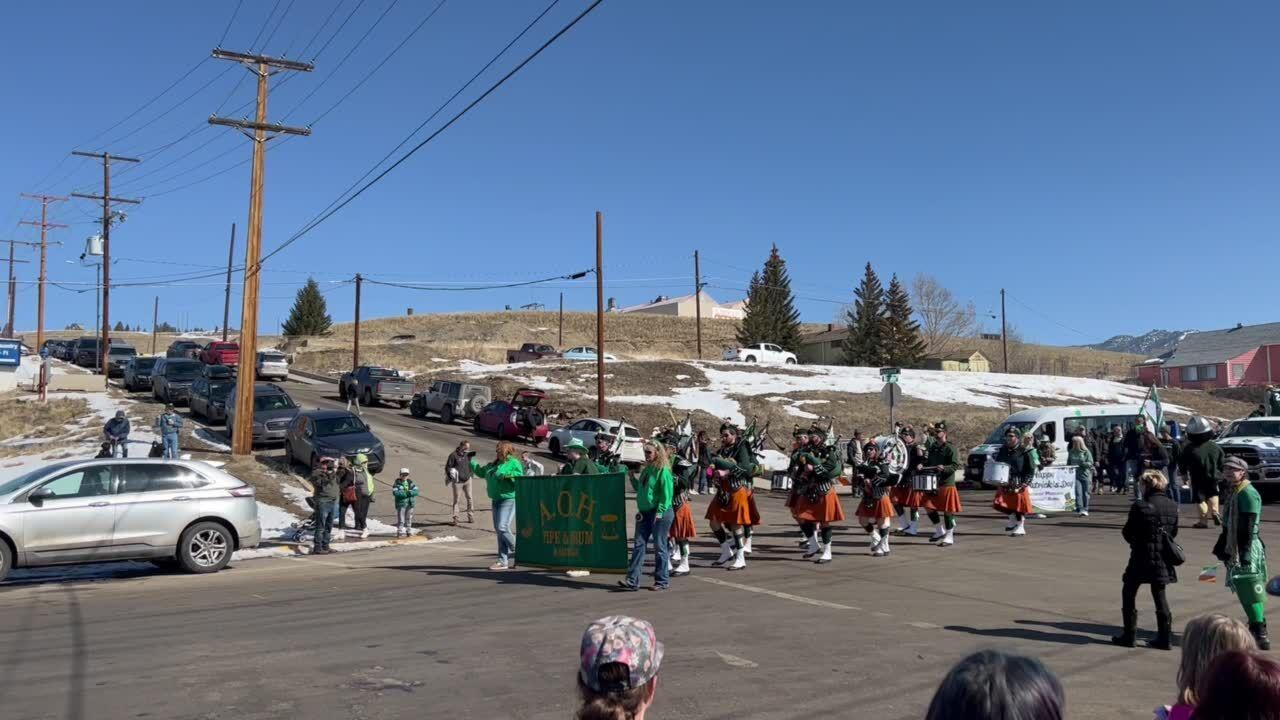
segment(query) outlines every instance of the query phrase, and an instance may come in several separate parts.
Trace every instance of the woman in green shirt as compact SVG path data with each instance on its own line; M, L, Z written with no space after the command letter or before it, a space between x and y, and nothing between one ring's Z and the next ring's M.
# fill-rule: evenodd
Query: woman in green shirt
M1224 508L1221 533L1213 553L1226 564L1227 587L1237 594L1249 622L1249 627L1260 649L1270 650L1265 617L1265 587L1268 575L1264 545L1260 536L1261 497L1248 479L1247 466L1244 460L1236 456L1230 456L1223 462Z
M619 586L625 590L638 591L648 543L652 540L655 550L653 591L666 590L668 586L669 554L668 534L674 517L673 506L674 482L665 450L660 443L650 440L644 444L645 464L638 476L632 476L631 483L636 494L637 512L633 547L627 579L619 581Z
M516 539L511 527L516 511L516 487L515 478L524 475L524 467L510 441L500 441L496 448L496 457L493 463L481 466L473 458L471 462L473 474L485 477L488 496L491 501L494 529L497 536L498 552L498 561L490 566L489 570L500 571L514 568Z

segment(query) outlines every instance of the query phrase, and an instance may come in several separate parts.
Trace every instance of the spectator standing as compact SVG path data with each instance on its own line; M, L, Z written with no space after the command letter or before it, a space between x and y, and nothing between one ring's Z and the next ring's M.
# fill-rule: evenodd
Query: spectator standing
M398 477L391 487L397 514L397 538L401 537L402 532L404 537L409 537L412 531L413 512L419 492L419 488L410 477L410 469L401 467Z
M1253 638L1244 624L1239 621L1220 614L1210 614L1194 618L1187 624L1181 639L1182 654L1177 675L1178 695L1174 705L1157 707L1153 720L1190 720L1198 698L1196 690L1214 659L1226 652L1236 650L1251 650L1257 648Z
M1117 494L1123 492L1127 483L1127 474L1128 470L1126 458L1127 454L1125 435L1120 425L1116 424L1112 426L1111 434L1107 440L1107 460L1108 466L1107 470L1113 494Z
M491 501L494 530L497 536L498 560L488 568L494 571L502 571L514 568L516 539L511 527L516 512L516 495L515 478L524 475L524 467L516 455L512 442L500 441L496 448L495 461L482 467L474 459L470 460L472 473L485 477L487 494Z
M360 533L362 539L367 538L369 534L367 527L367 518L370 506L374 501L375 481L368 467L368 457L364 454L356 454L352 466L352 471L356 500L354 507L355 530Z
M1145 453L1146 443L1145 438L1147 431L1144 417L1139 416L1132 427L1125 434L1125 455L1127 479L1132 477L1136 493L1138 486L1137 480L1145 466Z
M345 540L345 533L348 508L354 510L357 500L355 485L355 476L350 463L345 456L337 459L336 470L338 479L340 494L336 507L337 511L336 518L336 537L340 540Z
M1220 536L1213 550L1214 555L1225 563L1227 575L1227 587L1236 594L1246 614L1251 631L1260 650L1270 650L1265 613L1265 586L1269 580L1264 546L1260 536L1262 503L1260 495L1248 480L1246 461L1236 456L1228 456L1222 465L1225 490L1225 515Z
M654 441L646 441L643 448L645 464L638 476L632 476L631 483L636 495L637 513L632 553L627 578L617 583L625 590L634 591L639 589L640 579L649 542L653 543L655 550L653 591L667 590L669 580L669 531L674 518L673 504L674 480L664 446Z
M657 678L664 653L663 644L657 640L653 626L646 621L626 616L609 616L596 621L587 627L580 644L580 666L578 681L581 703L576 713L577 720L644 720L647 710L654 701L658 682Z
M179 448L179 435L184 423L183 418L176 413L173 404L166 404L164 411L156 420L155 425L157 432L161 435L163 444L163 457L167 459L177 459Z
M944 678L932 699L925 720L1062 720L1065 716L1065 698L1061 682L1037 659L987 650L968 656L955 665Z
M330 457L321 457L308 479L313 489L314 519L315 525L312 554L327 554L331 552L330 545L333 517L333 509L338 500L339 493L338 478L334 459Z
M527 476L540 476L544 474L544 465L532 457L531 453L525 451L521 453L520 458L525 471L524 474Z
M109 419L104 427L104 438L110 443L111 457L128 458L127 442L130 431L130 423L124 410L117 410L113 418Z
M1075 486L1077 514L1082 517L1088 517L1089 513L1090 496L1093 484L1094 458L1081 434L1071 439L1071 444L1068 454L1067 465L1075 467Z
M1280 720L1280 662L1262 652L1234 650L1222 654L1214 660L1197 689L1199 700L1193 715L1195 720Z
M696 435L697 455L697 484L692 494L699 495L709 493L709 471L712 461L713 450L710 446L710 442L706 430L699 430Z
M461 492L465 500L466 523L474 523L473 510L472 485L472 458L475 454L471 452L469 441L463 440L450 455L446 462L445 472L446 476L446 484L450 487L452 496L452 524L456 526L459 521L459 496Z
M1170 493L1177 503L1182 504L1182 484L1179 473L1180 467L1180 453L1183 442L1174 438L1167 426L1162 428L1159 437L1167 461L1166 474L1170 481Z
M1138 472L1141 473L1148 469L1158 470L1172 481L1172 476L1168 474L1169 464L1169 456L1160 440L1152 433L1148 432L1143 436L1142 445L1142 465ZM1166 486L1166 491L1172 499L1177 499L1177 495ZM1135 486L1135 492L1140 491L1140 487Z
M1221 447L1212 441L1213 431L1207 420L1199 415L1191 417L1187 424L1188 441L1181 450L1181 464L1190 482L1193 502L1198 503L1199 519L1192 527L1199 529L1207 529L1210 516L1215 526L1221 526L1219 507L1219 482L1222 477L1223 464L1225 457Z
M1140 496L1131 506L1122 534L1130 549L1130 557L1123 575L1122 602L1123 631L1121 635L1113 637L1111 642L1124 647L1134 647L1137 621L1136 596L1141 585L1149 584L1154 602L1158 630L1156 639L1148 644L1155 649L1170 650L1172 642L1172 617L1166 597L1166 585L1177 582L1176 569L1170 560L1173 538L1177 536L1178 524L1177 506L1165 493L1169 480L1158 470L1145 470L1137 483L1142 486Z
M1273 417L1280 417L1280 389L1275 386L1268 386L1266 393L1266 404L1269 415Z

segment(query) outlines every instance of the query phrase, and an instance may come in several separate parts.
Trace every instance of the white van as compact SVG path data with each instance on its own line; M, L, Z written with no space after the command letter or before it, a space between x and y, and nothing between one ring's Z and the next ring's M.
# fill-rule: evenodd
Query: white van
M1082 426L1089 432L1095 429L1104 434L1109 433L1112 425L1119 424L1126 431L1135 424L1141 410L1141 405L1116 405L1053 406L1023 410L1010 415L1001 425L996 428L983 444L972 449L967 458L964 470L964 480L981 485L983 476L983 469L988 457L994 454L1004 441L1004 433L1011 427L1022 433L1029 431L1035 434L1037 438L1050 440L1056 449L1053 465L1065 465L1067 457L1067 441ZM1154 426L1153 420L1148 417L1148 426Z

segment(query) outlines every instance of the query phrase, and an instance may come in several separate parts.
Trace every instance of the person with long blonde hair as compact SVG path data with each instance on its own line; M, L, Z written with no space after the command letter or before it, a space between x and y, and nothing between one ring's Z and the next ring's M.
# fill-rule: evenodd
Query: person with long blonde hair
M637 516L630 567L626 579L618 581L620 588L631 591L638 590L648 544L652 541L655 551L653 591L667 590L669 579L669 532L674 517L673 504L674 481L665 449L660 442L650 439L643 444L645 463L638 475L632 476L631 483L636 494Z
M514 568L516 539L511 527L516 513L516 487L515 478L525 474L524 466L510 441L501 441L497 444L495 459L491 464L481 466L473 459L471 463L474 474L485 477L487 493L491 501L494 529L497 536L498 559L489 569L495 571L503 571Z
M1190 720L1198 700L1197 689L1213 660L1227 651L1256 649L1256 644L1248 628L1241 621L1219 614L1209 614L1194 618L1186 625L1181 642L1182 656L1177 674L1178 696L1174 705L1157 707L1153 720Z

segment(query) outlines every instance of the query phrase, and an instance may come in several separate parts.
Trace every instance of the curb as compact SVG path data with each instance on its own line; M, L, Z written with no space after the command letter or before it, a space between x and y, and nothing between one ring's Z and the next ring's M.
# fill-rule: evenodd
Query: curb
M330 376L298 370L290 368L290 374L295 375L312 380L326 383L336 385L338 384L338 380Z

